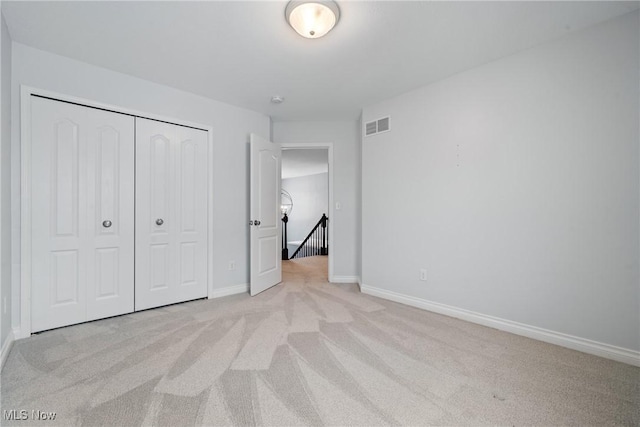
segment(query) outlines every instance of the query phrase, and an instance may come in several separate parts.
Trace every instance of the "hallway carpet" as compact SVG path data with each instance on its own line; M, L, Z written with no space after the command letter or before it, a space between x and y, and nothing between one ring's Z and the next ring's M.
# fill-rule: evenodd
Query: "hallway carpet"
M1 376L2 410L57 412L54 422L1 420L3 425L84 425L127 426L148 425L171 426L206 425L364 425L640 425L640 369L626 365L360 294L355 285L331 285L326 281L326 256L284 262L284 282L258 296L239 295L213 300L200 300L49 331L15 343Z

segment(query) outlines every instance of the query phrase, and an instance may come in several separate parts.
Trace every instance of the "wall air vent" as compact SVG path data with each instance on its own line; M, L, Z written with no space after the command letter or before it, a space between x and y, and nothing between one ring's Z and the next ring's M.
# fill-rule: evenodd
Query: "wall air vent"
M386 117L373 121L365 123L365 136L369 136L374 135L378 133L386 132L390 130L390 117Z
M367 123L366 122L366 126L365 135L368 136L377 133L377 122L375 121Z
M390 121L389 117L388 117L377 120L377 128L378 133L388 131L390 130Z

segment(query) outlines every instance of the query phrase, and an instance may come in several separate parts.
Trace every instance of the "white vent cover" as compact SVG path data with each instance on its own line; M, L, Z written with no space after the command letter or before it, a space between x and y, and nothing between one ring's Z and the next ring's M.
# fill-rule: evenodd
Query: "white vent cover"
M368 122L365 125L365 136L370 136L379 133L386 132L390 130L390 117L385 117L374 121Z
M388 131L390 130L390 119L391 118L388 117L377 120L377 123L378 133Z
M377 122L375 121L367 123L366 124L366 128L365 132L366 136L372 135L376 133L377 133Z

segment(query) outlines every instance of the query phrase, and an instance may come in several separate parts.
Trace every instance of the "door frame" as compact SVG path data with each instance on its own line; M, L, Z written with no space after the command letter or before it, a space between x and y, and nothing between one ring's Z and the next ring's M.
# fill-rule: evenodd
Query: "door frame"
M31 230L32 224L31 187L31 95L38 96L51 99L143 118L176 124L207 131L208 155L208 171L207 184L209 198L207 202L208 227L207 236L207 293L209 299L213 298L213 191L213 127L189 121L100 102L37 88L21 84L20 89L20 189L19 200L12 196L12 204L20 205L19 225L17 218L12 219L12 228L20 228L20 274L15 276L19 286L12 282L12 288L20 288L20 326L14 330L14 339L25 338L31 336L31 271L32 267L31 250Z
M328 258L328 281L333 283L334 275L334 258L335 250L332 248L335 243L334 236L334 226L335 222L333 216L335 211L334 207L333 180L333 143L280 143L281 148L284 152L285 150L312 149L326 149L328 153L328 180L329 178L328 189L329 196L328 205L328 210L327 214L329 223L329 240L330 244Z

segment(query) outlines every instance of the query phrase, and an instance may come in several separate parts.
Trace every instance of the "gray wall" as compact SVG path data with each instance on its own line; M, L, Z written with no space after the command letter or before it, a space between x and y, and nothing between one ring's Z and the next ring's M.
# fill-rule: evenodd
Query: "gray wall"
M362 282L366 285L517 322L633 350L640 350L639 213L639 38L639 16L636 12L474 69L364 109L363 122L391 115L391 132L362 138ZM419 281L419 268L427 268L427 282Z
M317 223L323 213L328 213L328 173L317 174L285 179L282 180L282 189L288 191L292 197L294 205L289 220L287 229L288 233L288 241L299 241L303 240Z
M11 39L3 16L0 17L1 38L0 54L1 58L0 83L1 83L0 92L1 103L0 110L1 130L0 137L0 261L0 346L4 347L5 342L11 330L11 108Z
M19 97L21 84L173 118L195 122L213 127L214 160L213 175L214 182L213 195L215 201L213 214L214 226L213 255L214 259L213 276L214 288L218 288L248 283L249 238L248 217L248 135L252 132L268 139L270 128L270 117L192 94L32 48L18 43L13 43L12 104L12 123L20 123ZM13 245L13 321L18 326L20 321L19 303L20 223L20 128L16 125L12 130L13 179L12 183ZM235 261L236 270L228 270L229 260Z
M359 125L358 121L321 122L273 122L273 141L279 143L333 143L334 151L334 169L333 173L334 203L341 203L343 209L337 210L332 206L327 213L334 231L334 241L332 245L334 264L334 276L351 277L359 277L358 264L358 245L357 241L360 216L359 195L360 178L358 165Z

